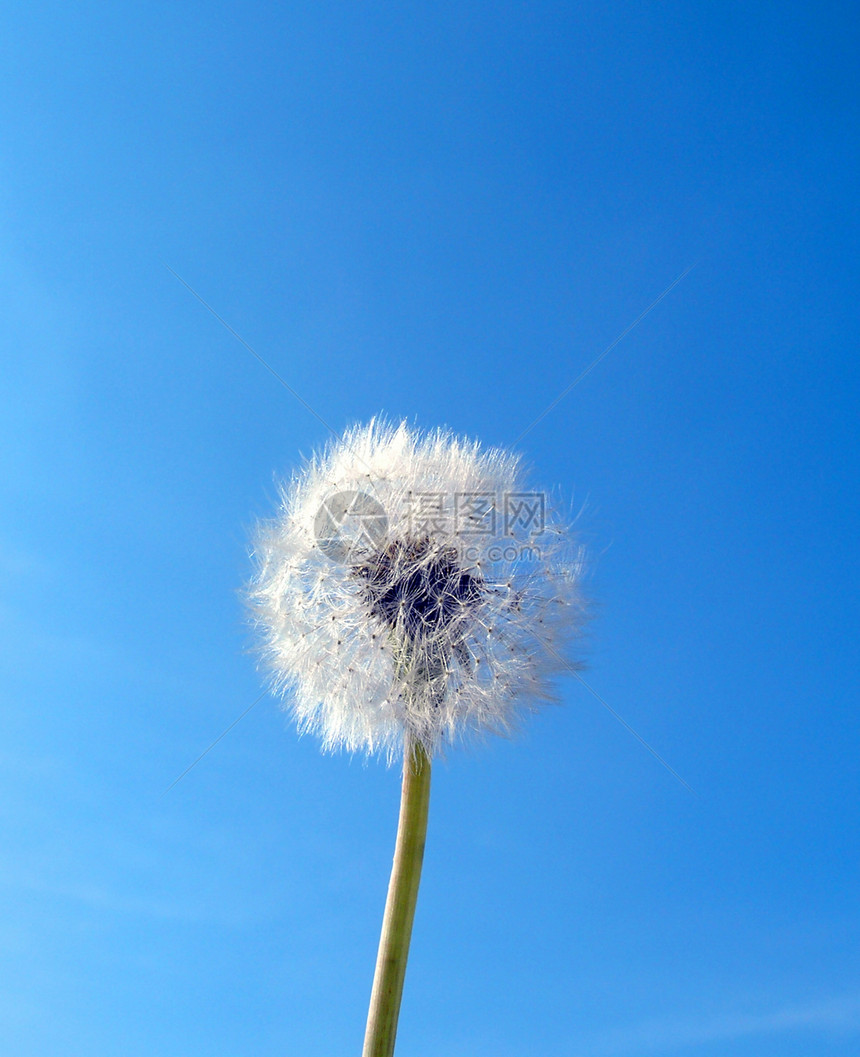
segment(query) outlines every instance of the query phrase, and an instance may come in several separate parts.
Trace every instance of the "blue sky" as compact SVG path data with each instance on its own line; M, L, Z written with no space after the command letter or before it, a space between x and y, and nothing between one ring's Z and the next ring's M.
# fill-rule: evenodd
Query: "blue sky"
M513 739L453 753L435 769L428 847L399 1034L398 1057L854 1056L860 1045L857 642L857 17L850 4L179 3L35 3L3 9L0 273L3 331L0 560L2 638L0 1033L10 1056L359 1053L394 833L400 777L379 763L322 755L266 696L167 795L161 794L261 693L238 592L249 573L249 532L273 507L277 479L327 439L326 430L171 273L172 268L336 431L379 412L509 445L690 265L696 265L519 444L537 486L554 487L575 510L591 557L587 682L695 789L694 797L574 680Z

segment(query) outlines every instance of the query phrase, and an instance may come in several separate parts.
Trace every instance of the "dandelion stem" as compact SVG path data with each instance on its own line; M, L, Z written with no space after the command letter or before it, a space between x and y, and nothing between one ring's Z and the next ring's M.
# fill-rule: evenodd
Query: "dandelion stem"
M423 747L408 740L405 752L400 812L394 857L384 914L371 997L363 1053L363 1057L393 1057L400 1006L425 844L429 802L431 764Z

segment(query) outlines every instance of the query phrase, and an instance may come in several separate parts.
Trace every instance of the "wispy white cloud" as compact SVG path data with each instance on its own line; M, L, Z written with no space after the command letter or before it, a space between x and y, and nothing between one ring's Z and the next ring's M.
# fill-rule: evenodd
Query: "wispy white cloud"
M860 991L823 1000L790 1005L767 1011L755 1012L728 1012L721 1015L696 1018L664 1018L649 1020L626 1028L612 1029L595 1038L591 1052L614 1057L638 1057L658 1052L671 1053L677 1050L717 1042L727 1042L747 1037L776 1035L791 1032L859 1034L860 1030Z
M38 872L31 868L2 866L0 870L0 891L7 890L14 895L26 894L67 905L56 912L69 915L69 904L103 915L142 917L165 922L175 922L187 925L214 925L227 928L242 927L270 920L277 914L277 905L274 900L259 896L249 899L246 893L227 888L206 894L187 892L187 887L180 895L152 892L141 884L84 877L61 879L50 871ZM49 916L48 906L44 905L41 912L44 918Z

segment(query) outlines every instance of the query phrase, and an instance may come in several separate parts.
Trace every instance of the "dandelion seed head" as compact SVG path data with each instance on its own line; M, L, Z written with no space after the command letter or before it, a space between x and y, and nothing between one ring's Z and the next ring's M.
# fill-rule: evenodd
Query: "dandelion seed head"
M528 492L518 456L439 430L423 433L406 425L374 420L333 441L281 487L278 516L259 525L254 542L255 573L247 595L260 640L260 651L275 691L282 695L300 730L319 734L325 748L398 756L411 738L431 754L471 734L508 733L520 712L552 698L552 676L571 663L570 650L583 624L582 551L540 493ZM522 513L536 510L540 501L540 520L522 518Z

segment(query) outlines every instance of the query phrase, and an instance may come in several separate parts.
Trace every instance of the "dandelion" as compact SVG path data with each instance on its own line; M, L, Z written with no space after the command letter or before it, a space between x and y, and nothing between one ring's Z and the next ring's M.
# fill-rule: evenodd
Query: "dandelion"
M248 594L274 689L283 695L300 730L319 734L324 748L403 758L403 788L396 848L365 1040L364 1057L392 1055L426 832L431 759L446 747L471 736L510 731L520 713L552 698L551 677L570 663L570 647L582 625L581 554L543 493L528 491L518 456L439 430L427 433L374 420L334 441L281 488L278 517L260 526L255 543L256 574Z

